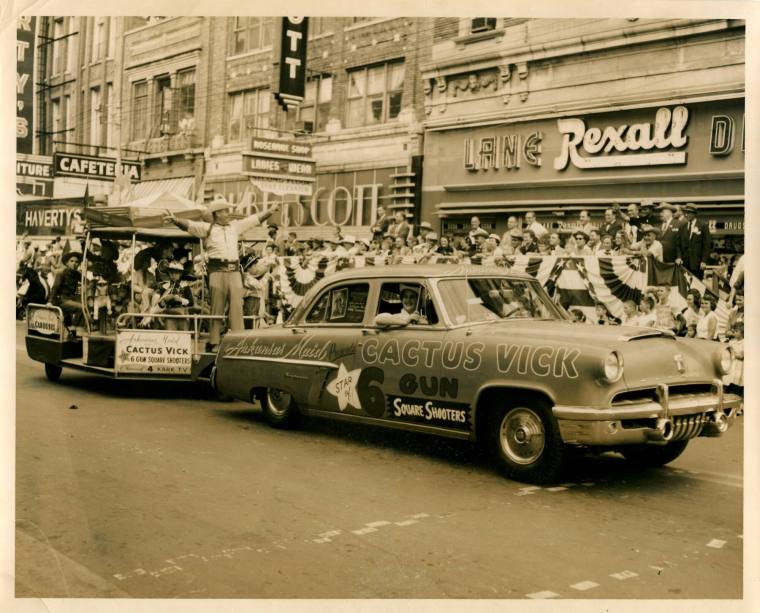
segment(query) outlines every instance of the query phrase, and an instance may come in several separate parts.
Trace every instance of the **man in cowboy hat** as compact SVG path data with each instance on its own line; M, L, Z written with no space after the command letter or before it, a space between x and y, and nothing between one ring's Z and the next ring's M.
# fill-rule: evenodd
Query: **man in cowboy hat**
M223 316L229 303L229 326L232 331L243 330L243 290L238 251L239 236L247 230L259 225L277 211L279 204L275 204L265 212L253 214L240 220L230 220L229 216L232 205L218 193L207 209L212 216L212 223L179 219L170 214L164 218L194 236L204 239L205 247L208 258L209 285L211 297L211 315ZM208 350L214 352L218 349L221 333L222 321L217 319L211 322Z
M643 238L639 241L630 245L627 251L633 254L645 255L652 255L657 261L663 262L663 246L657 239L659 231L656 227L647 225L642 227Z
M79 268L82 261L82 252L75 250L70 250L62 256L62 263L64 267L56 276L49 297L49 304L59 306L63 311L65 320L68 319L72 325L78 325L82 314L82 307L80 291L82 278Z
M710 254L711 242L711 237L708 224L697 219L697 207L692 203L687 203L683 208L686 218L686 222L680 229L680 247L684 267L699 279L703 278L707 260Z
M419 230L416 241L418 245L424 245L426 242L426 238L429 233L433 231L433 228L431 223L427 221L424 221L419 224Z
M509 239L506 243L502 243L502 250L504 255L508 256L519 255L519 247L521 246L523 239L523 233L520 229L516 227L509 231L507 238Z
M194 298L189 284L185 281L181 280L184 270L183 264L177 261L173 261L168 264L167 269L170 279L159 286L159 297L157 303L161 314L183 315L188 313L190 308L194 305ZM187 319L166 318L165 329L170 330L187 330Z
M666 202L661 202L657 209L660 210L661 222L659 242L661 243L663 252L663 262L681 264L681 257L680 236L679 227L673 218L673 206Z
M421 303L420 296L420 288L418 285L406 284L400 284L399 289L399 294L402 308L400 312L396 313L382 313L378 314L376 321L384 325L397 325L404 326L410 324L417 324L426 325L429 323L427 318L419 311Z

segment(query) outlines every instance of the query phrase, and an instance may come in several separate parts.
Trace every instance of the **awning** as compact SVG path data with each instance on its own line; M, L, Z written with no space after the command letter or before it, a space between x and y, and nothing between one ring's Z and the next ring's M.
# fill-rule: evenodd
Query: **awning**
M143 181L133 186L130 195L130 200L136 200L150 195L156 193L168 192L186 198L191 198L191 194L194 180L194 177L183 177L170 179Z

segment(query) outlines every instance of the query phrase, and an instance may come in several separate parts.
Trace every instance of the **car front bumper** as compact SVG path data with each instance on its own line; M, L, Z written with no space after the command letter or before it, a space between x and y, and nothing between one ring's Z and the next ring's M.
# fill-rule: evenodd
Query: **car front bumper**
M553 412L559 426L562 439L566 444L613 447L623 445L649 443L661 444L671 441L688 439L698 436L719 436L732 424L743 401L740 396L724 393L722 382L716 379L712 383L712 393L702 393L671 395L666 384L660 384L656 391L656 400L633 402L624 402L601 408L559 405L554 405Z

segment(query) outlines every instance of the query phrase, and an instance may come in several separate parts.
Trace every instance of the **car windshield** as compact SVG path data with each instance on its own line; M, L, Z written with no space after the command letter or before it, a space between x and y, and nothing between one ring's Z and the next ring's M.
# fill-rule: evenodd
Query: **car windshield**
M517 280L495 277L491 278L446 279L439 282L438 287L444 306L452 323L456 325L512 319L522 320L531 319L564 319L562 313L540 289L536 283L528 280Z

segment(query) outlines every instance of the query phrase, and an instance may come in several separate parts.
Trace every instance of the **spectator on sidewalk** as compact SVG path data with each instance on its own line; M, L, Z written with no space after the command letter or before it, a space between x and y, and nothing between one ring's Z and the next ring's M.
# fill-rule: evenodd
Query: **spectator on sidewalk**
M686 221L680 229L680 250L684 267L695 276L701 280L703 278L707 260L710 254L711 242L711 237L708 224L697 219L697 209L692 203L688 203L683 209L686 215Z

